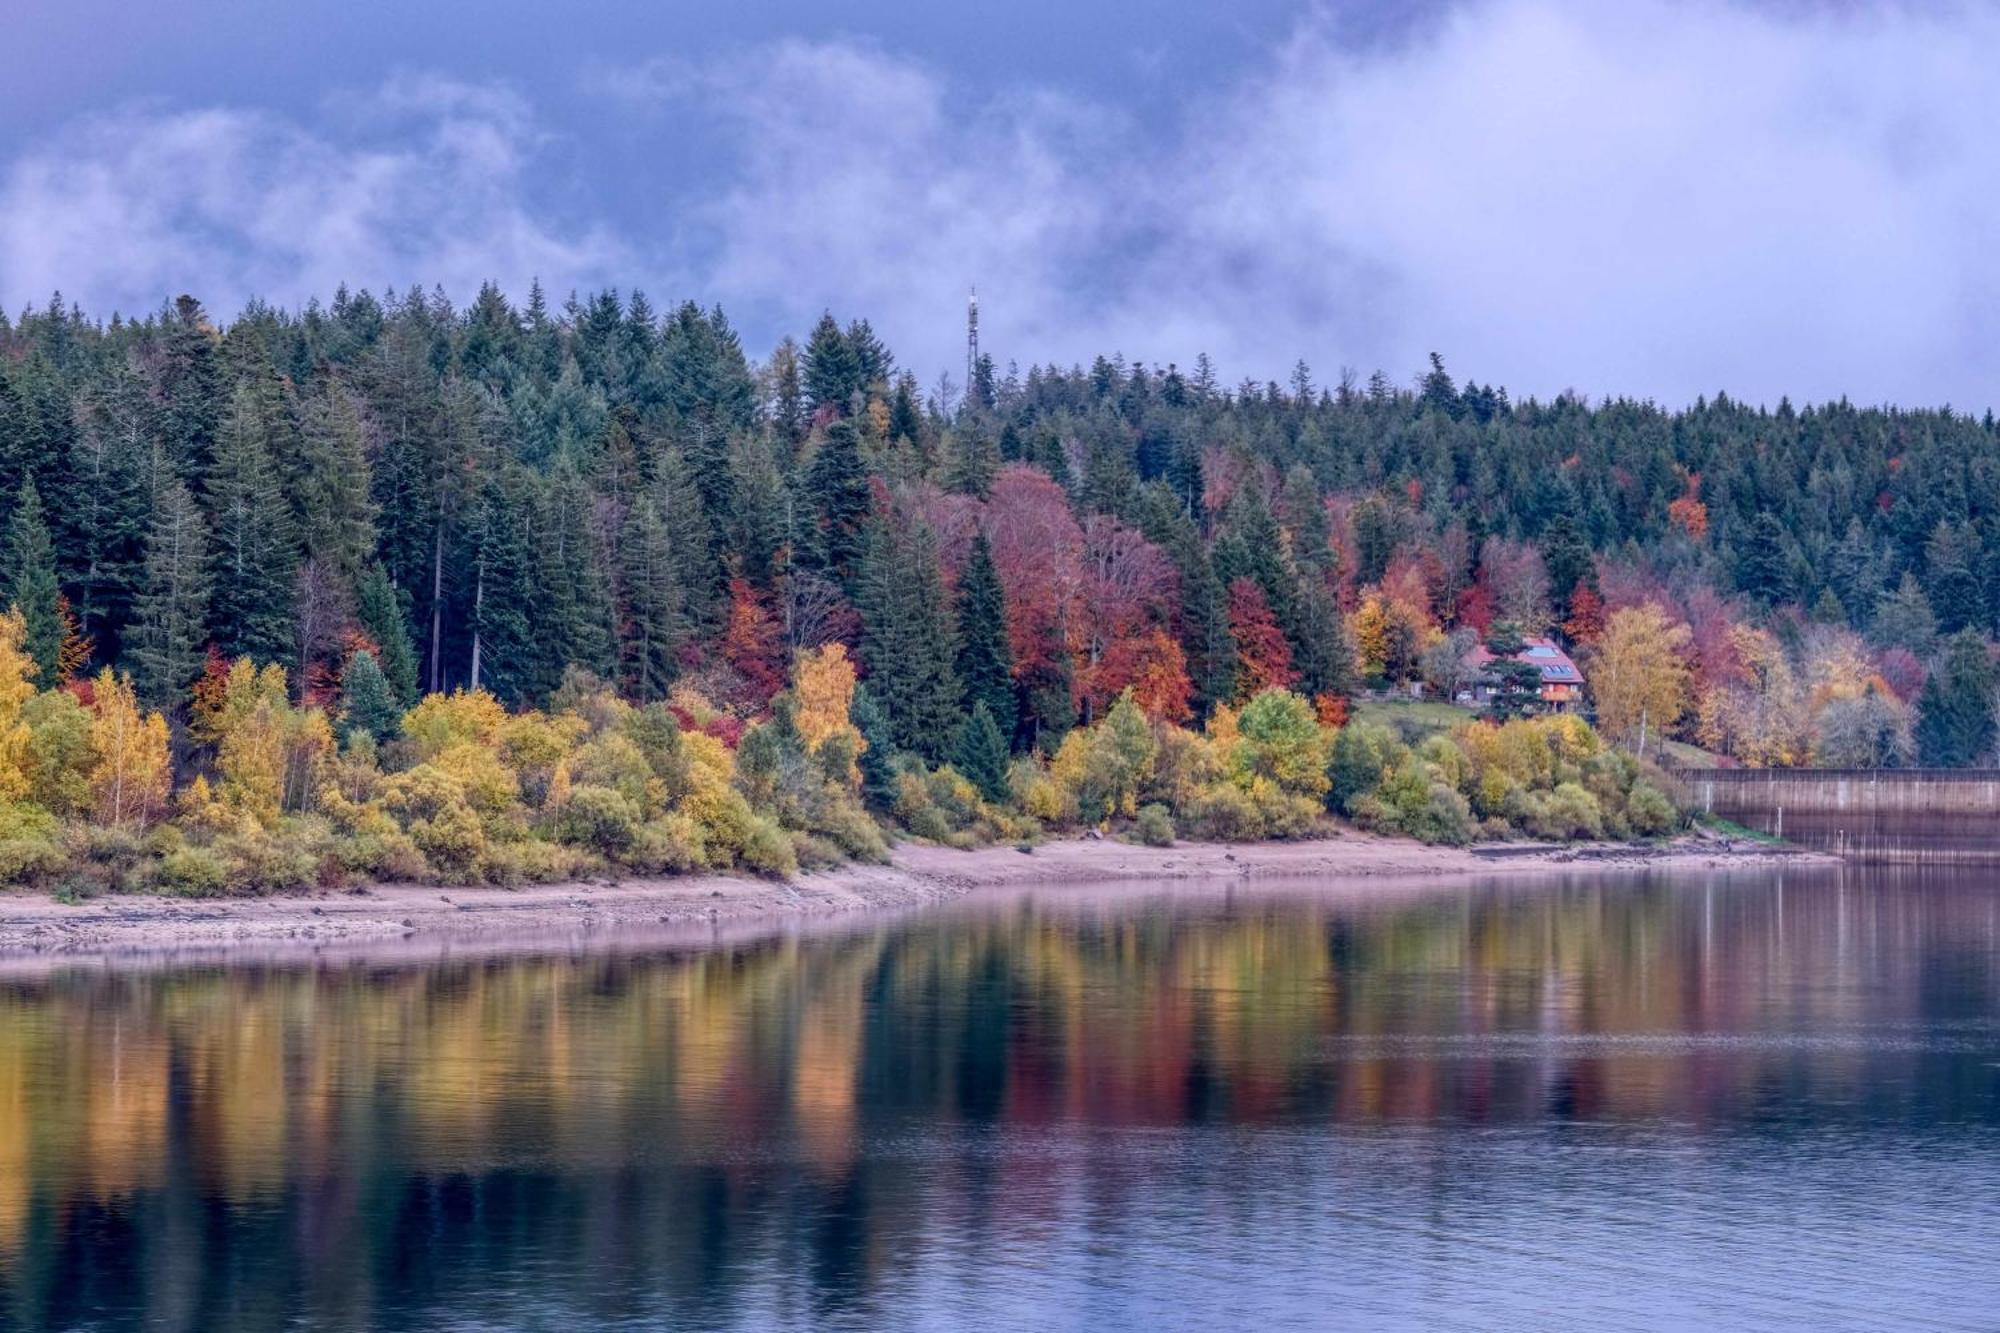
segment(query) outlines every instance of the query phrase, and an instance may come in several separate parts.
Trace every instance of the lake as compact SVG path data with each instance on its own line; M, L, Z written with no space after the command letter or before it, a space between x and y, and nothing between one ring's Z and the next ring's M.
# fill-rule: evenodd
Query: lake
M1574 1327L1991 1328L2000 1323L2000 880L1925 870L1795 869L1314 894L1309 888L1045 891L757 938L557 941L488 954L156 965L0 966L0 1328L765 1328Z

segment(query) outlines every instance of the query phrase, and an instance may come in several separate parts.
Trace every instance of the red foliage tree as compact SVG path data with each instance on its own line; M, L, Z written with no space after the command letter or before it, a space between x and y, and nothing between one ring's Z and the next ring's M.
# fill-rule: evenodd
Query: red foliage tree
M722 658L743 679L750 703L760 710L785 686L785 653L782 633L763 593L740 575L729 581L730 607L727 626L722 643Z
M1571 613L1563 627L1565 635L1574 643L1582 645L1593 644L1602 634L1605 621L1603 599L1585 582L1579 581L1572 592L1570 601Z
M1877 671L1883 681L1894 694L1905 703L1913 701L1921 691L1926 679L1926 671L1921 661L1908 649L1898 645L1881 650L1876 660Z
M1483 639L1490 631L1494 616L1490 595L1484 584L1476 583L1460 592L1457 608L1457 624L1474 629Z
M1019 462L1000 469L988 492L984 524L1004 597L1008 640L1016 677L1025 677L1042 669L1068 644L1072 617L1083 580L1084 537L1062 489L1045 472Z
M1177 577L1170 558L1138 532L1105 515L1091 515L1084 525L1080 591L1069 620L1069 648L1075 664L1075 696L1081 716L1087 721L1101 714L1129 683L1144 655L1136 645L1169 621L1175 599Z
M1247 699L1265 689L1289 687L1299 676L1292 666L1289 644L1274 617L1258 584L1248 577L1239 577L1229 585L1227 604L1229 625L1237 647L1237 696Z
M1668 517L1671 524L1679 528L1697 545L1704 540L1709 526L1708 512L1700 497L1702 475L1698 470L1687 473L1685 493L1668 504Z
M1185 653L1178 642L1157 626L1142 635L1117 639L1092 671L1091 696L1099 713L1128 686L1138 706L1151 720L1178 723L1192 716L1193 687L1187 671Z

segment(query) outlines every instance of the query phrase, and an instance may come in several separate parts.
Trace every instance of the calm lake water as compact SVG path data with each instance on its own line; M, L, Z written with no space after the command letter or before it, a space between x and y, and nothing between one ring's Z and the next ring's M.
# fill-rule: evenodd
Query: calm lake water
M476 959L0 971L0 1328L936 1327L1942 1327L2000 1327L2000 879L1856 869L1642 880L1626 877L1333 898L1297 891L1054 892L754 941L571 945Z

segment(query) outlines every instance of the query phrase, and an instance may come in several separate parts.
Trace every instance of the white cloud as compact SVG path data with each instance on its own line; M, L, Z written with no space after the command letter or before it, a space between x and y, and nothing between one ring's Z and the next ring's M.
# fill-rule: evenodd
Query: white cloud
M503 91L428 77L400 76L371 96L328 108L337 129L316 129L252 109L128 109L90 119L15 159L0 175L0 294L13 306L59 289L94 312L149 310L178 292L193 292L224 313L252 296L290 305L330 294L339 283L375 289L421 281L465 295L490 276L519 293L537 273L553 285L617 280L626 251L602 225L566 232L536 214L524 200L523 181L539 138L525 105Z
M964 289L978 283L987 345L1003 360L1072 362L1109 350L1160 362L1211 352L1225 376L1283 377L1301 355L1329 380L1342 365L1412 375L1435 348L1458 373L1544 395L1566 388L1684 400L1721 388L1752 399L1848 397L1983 407L1997 396L2000 292L2000 93L1985 56L2000 46L2000 12L1984 9L1751 8L1712 0L1635 0L1615 6L1557 0L1469 0L1391 41L1348 42L1327 20L1310 20L1248 74L1190 91L1171 124L1036 88L990 93L874 45L785 41L724 60L663 59L589 75L617 121L551 147L535 111L503 90L407 76L308 125L248 109L130 109L87 122L0 167L0 298L14 306L60 287L95 309L151 307L185 289L221 308L252 293L291 304L336 286L439 281L461 298L490 276L515 293L536 273L554 290L604 283L724 303L757 345L806 328L823 308L866 317L924 377L960 363ZM572 225L537 199L603 200L584 171L592 161L640 162L650 134L663 149L639 217ZM544 167L576 170L578 188L557 194ZM692 142L694 168L663 150Z
M798 329L823 307L869 315L910 363L954 365L963 287L978 282L989 346L1025 361L1082 359L1107 348L1165 362L1211 351L1228 375L1280 376L1301 355L1328 377L1342 364L1412 374L1435 348L1459 371L1545 395L1566 388L1686 399L1721 387L1742 395L1993 401L1993 297L2000 284L2000 138L1991 135L2000 96L1981 55L2000 46L2000 22L1986 12L1785 15L1720 4L1469 3L1399 43L1347 46L1322 23L1309 24L1248 79L1192 97L1174 126L1133 126L1101 109L1049 97L976 98L929 69L864 46L788 43L706 71L673 64L625 80L624 95L692 99L736 124L740 165L707 215L717 247L700 272L723 301L768 309Z

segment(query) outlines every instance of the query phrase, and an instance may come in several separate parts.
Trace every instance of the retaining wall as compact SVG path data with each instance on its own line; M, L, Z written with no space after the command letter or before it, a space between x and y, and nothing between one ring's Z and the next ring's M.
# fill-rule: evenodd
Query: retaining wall
M1678 771L1684 798L1696 809L1798 844L1865 861L1965 863L2000 863L2000 770L1897 770L1705 769Z

